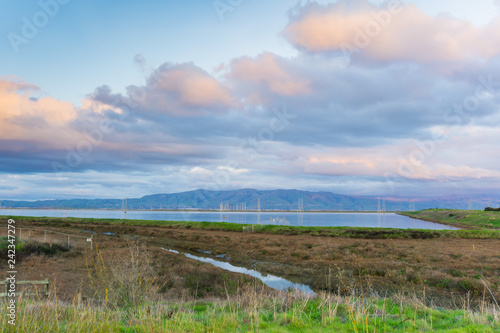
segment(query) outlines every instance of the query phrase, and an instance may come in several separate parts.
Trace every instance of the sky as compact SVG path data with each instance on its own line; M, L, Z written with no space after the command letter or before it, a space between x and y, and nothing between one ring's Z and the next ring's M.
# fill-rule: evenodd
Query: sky
M243 188L324 191L353 195L423 197L447 195L496 195L500 186L500 1L389 1L349 0L327 1L265 0L119 1L43 0L26 2L1 0L0 31L0 199L29 200L71 198L128 198L158 193L173 193L197 189L224 190Z

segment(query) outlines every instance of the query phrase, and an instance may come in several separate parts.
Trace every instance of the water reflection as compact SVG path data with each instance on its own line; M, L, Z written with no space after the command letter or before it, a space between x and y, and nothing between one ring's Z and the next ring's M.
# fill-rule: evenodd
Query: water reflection
M245 274L252 276L260 280L268 286L274 289L279 290L288 290L286 289L298 290L308 295L317 295L309 286L302 284L292 282L277 276L271 275L264 275L259 272L255 270L249 269L242 267L235 266L229 263L215 260L211 258L200 257L185 253L181 253L177 251L168 249L162 248L163 250L174 253L183 255L189 258L202 262L209 263L217 267L233 272Z
M445 225L415 219L391 213L344 213L282 212L240 212L196 211L132 211L128 210L126 214L119 210L67 210L65 216L83 218L104 218L148 220L215 222L221 222L255 224L273 224L272 219L277 217L286 219L291 226L315 226L336 227L340 226L355 227L376 227L383 228L449 230L456 230L457 228ZM29 209L1 209L0 215L61 217L61 210Z

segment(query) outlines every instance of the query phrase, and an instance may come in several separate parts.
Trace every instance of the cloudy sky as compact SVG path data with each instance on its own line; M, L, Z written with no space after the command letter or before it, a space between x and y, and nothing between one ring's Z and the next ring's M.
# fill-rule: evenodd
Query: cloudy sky
M500 185L500 1L384 1L350 0L327 1L201 0L146 1L46 0L25 2L7 0L0 2L0 199L17 199L138 197L149 194L178 192L201 188L213 190L244 188L268 189L289 188L357 195L415 196L495 194Z

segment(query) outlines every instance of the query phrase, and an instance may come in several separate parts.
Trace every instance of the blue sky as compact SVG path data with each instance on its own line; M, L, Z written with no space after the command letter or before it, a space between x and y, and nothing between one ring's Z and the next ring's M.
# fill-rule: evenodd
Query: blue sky
M12 48L7 38L0 39L2 74L19 76L42 87L47 94L77 103L97 86L107 84L120 92L130 83L142 83L145 74L132 62L136 54L143 54L152 68L168 61L173 62L193 61L199 66L209 71L222 63L243 55L255 56L266 50L284 56L293 56L297 51L280 37L280 32L287 23L287 12L297 4L297 0L283 0L272 2L261 0L244 0L231 11L224 12L222 21L214 7L215 1L205 0L183 1L146 1L138 2L108 1L84 1L72 0L61 6L58 13L27 45L21 45L19 53L11 52ZM441 1L415 1L418 5L434 15L448 11L457 17L467 19L477 24L486 24L499 12L493 1L483 0L472 5L466 1ZM41 9L36 1L29 2L3 1L0 8L5 15L0 23L0 29L4 35L9 32L19 33L23 25L22 16L30 18ZM330 1L318 1L325 4Z
M153 193L198 189L269 188L293 188L350 194L406 196L495 193L500 183L496 142L500 137L499 93L486 83L500 81L499 34L499 3L493 0L467 1L404 1L402 14L395 14L390 24L371 38L369 46L352 55L347 64L342 45L355 43L355 30L366 28L373 19L372 13L387 10L388 1L287 1L267 2L262 0L218 1L232 8L220 16L212 1L145 1L141 2L49 1L31 2L1 1L0 39L0 127L5 133L0 139L0 197L6 199L30 199L84 197L136 197ZM33 36L13 48L12 35L23 37L24 22L43 19L47 19ZM41 4L57 4L57 14L45 16ZM475 93L484 80L486 84L477 97ZM462 113L455 105L467 107Z
M95 1L72 1L65 5L61 5L60 10L29 44L20 46L20 53L14 53L7 38L3 38L0 47L6 51L1 54L2 63L9 65L4 74L20 76L31 82L35 82L47 89L49 94L79 103L81 98L99 85L105 83L120 91L129 83L141 83L145 78L139 67L134 65L133 60L136 54L143 54L150 66L157 66L165 62L193 62L208 70L241 55L256 55L264 51L271 51L286 55L295 52L278 34L287 22L287 11L296 1L281 1L277 4L260 1L244 1L232 11L224 12L221 20L211 1L145 1L141 2ZM4 10L16 12L1 24L2 31L21 31L23 16L30 17L41 9L34 1L29 7L22 3L7 2ZM71 86L64 82L69 77L73 78ZM54 73L61 68L59 76Z

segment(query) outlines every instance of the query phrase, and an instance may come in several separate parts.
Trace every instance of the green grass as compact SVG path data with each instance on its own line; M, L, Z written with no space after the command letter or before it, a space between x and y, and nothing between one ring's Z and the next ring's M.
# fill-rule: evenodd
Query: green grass
M163 281L157 282L158 273L153 270L148 260L151 256L139 246L130 248L131 257L113 258L108 262L96 248L96 255L89 259L87 284L91 285L94 291L85 302L76 296L71 303L58 300L55 285L48 299L17 299L17 318L15 327L8 324L7 309L7 299L0 299L0 332L248 332L252 331L267 332L418 332L425 331L448 332L500 332L500 308L484 300L475 308L468 308L466 298L453 309L437 308L429 297L406 296L402 294L391 297L366 296L356 288L343 290L343 296L320 292L317 297L310 299L293 292L270 292L260 288L256 285L215 300L200 302L167 299L160 291ZM164 225L179 228L219 228L230 227L222 230L242 231L237 224L213 223L108 220L57 218L32 218L39 222L69 227L74 223L94 223L98 225L149 225ZM335 232L348 232L357 237L373 229L351 228L314 228L265 226L262 232L297 232L297 230ZM463 276L462 270L449 271L452 276ZM451 280L441 280L444 289L452 284ZM495 231L473 230L460 232L491 232ZM401 230L386 229L398 235ZM200 286L199 281L192 281L196 286ZM17 221L21 222L26 218L18 217ZM360 283L363 274L359 272Z
M38 242L21 240L16 237L15 241L15 245L16 253L25 255L36 254L40 255L41 254L47 255L49 256L58 254L63 252L67 252L69 250L67 248L59 244L39 243ZM0 237L0 256L6 257L8 251L8 247L10 244L7 237Z
M373 228L339 227L315 227L268 225L258 225L217 222L197 222L173 221L106 219L82 218L72 218L9 216L5 218L11 218L21 222L25 221L38 224L57 227L70 227L83 224L96 225L103 227L120 225L122 226L163 227L163 228L190 229L235 232L243 232L252 229L252 225L255 233L277 234L284 235L303 235L368 239L422 239L439 238L496 239L500 238L500 228L497 230L490 228L478 228L475 230L432 230L410 229ZM427 211L411 213L403 213L407 216L424 219L418 215ZM490 212L488 213L497 214L500 218L500 213L496 212ZM446 221L432 221L446 223ZM471 227L468 223L463 225Z
M480 230L493 230L500 231L500 212L484 211L480 211L445 209L429 209L421 211L400 213L402 215L420 219L428 221L452 225L459 227Z
M4 251L6 252L7 250L9 245L11 245L11 243L9 243L9 239L7 236L4 236L0 237L0 252ZM20 251L25 244L25 243L18 238L16 237L14 242L16 251Z
M8 319L5 312L5 303L0 305L0 326L3 332L79 332L85 331L106 332L248 332L252 331L269 332L418 332L425 331L448 332L498 332L500 328L498 313L490 307L474 310L450 310L429 308L416 300L398 300L375 298L342 297L323 294L311 300L294 294L283 293L277 296L264 295L254 291L250 291L239 296L222 301L208 302L160 302L127 309L109 309L105 304L95 305L73 302L73 304L60 304L51 299L38 301L22 300L18 302L16 325L15 329L7 323Z

